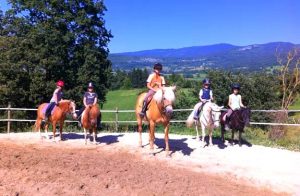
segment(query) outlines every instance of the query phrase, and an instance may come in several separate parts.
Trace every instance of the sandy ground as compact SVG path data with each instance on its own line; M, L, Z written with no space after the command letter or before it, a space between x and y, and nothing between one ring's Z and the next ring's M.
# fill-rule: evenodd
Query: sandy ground
M166 157L163 150L164 144L163 134L156 134L156 147L154 155L149 155L148 134L144 133L143 138L144 148L138 148L138 133L102 133L98 135L98 145L89 144L84 146L83 134L69 133L64 134L65 141L53 142L41 137L36 133L11 133L10 135L0 134L0 195L7 195L147 195L287 195L300 195L300 153L284 150L246 144L241 147L236 146L222 145L216 140L214 146L204 148L191 136L170 135L171 157Z

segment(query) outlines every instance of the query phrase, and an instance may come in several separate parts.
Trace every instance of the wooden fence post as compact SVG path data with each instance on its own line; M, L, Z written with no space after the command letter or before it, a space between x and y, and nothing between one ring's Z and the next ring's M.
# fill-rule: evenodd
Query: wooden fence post
M118 122L119 116L118 115L119 111L117 106L116 108L115 121L115 127L117 132L118 130Z
M9 102L8 104L7 121L8 119L7 124L7 133L10 134L10 129L11 123L10 118L11 120L11 112L10 107L11 109L11 103Z

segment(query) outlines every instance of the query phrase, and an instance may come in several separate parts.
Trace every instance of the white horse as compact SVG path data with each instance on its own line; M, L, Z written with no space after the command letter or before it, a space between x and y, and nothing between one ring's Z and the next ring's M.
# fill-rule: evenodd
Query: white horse
M199 135L198 127L199 123L201 124L202 134L202 141L203 147L206 145L205 140L205 129L207 128L209 131L209 141L208 146L212 145L212 132L214 128L216 128L220 126L220 120L221 110L224 106L221 107L216 104L211 102L206 102L208 103L205 103L202 109L199 120L194 120L194 113L197 112L197 111L199 104L195 105L194 109L189 116L186 122L187 126L190 127L194 124L197 132L197 139L200 140Z

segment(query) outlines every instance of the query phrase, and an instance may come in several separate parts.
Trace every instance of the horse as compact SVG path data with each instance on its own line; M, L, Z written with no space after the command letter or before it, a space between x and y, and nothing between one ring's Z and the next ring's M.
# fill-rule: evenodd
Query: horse
M210 146L212 143L212 135L213 129L219 127L220 125L220 120L221 110L224 106L221 107L216 104L211 102L206 102L208 103L204 103L201 114L199 120L195 120L193 119L195 111L196 113L198 108L198 104L195 105L194 109L189 116L186 122L187 126L190 127L194 124L196 129L197 135L196 139L200 140L198 129L198 125L201 124L202 134L202 139L203 147L206 146L205 139L205 129L209 129L209 140L207 145Z
M239 146L241 146L242 145L241 140L242 132L244 132L244 130L245 126L249 125L250 121L250 115L251 111L250 108L242 108L238 110L232 112L229 123L229 125L232 130L232 135L231 139L230 144L233 145L234 135L234 131L238 131L239 133ZM224 137L225 131L225 117L226 112L225 112L221 114L221 137L223 144L225 141Z
M60 140L62 140L62 131L65 118L67 113L72 113L74 119L75 117L75 109L76 105L75 105L74 101L68 100L63 100L58 103L58 104L53 110L51 115L48 120L48 122L45 122L45 130L46 136L49 140L48 131L49 122L50 123L52 123L53 135L53 140L55 143L56 124L59 123L60 127ZM45 118L45 112L46 108L48 105L48 103L42 103L38 108L37 113L37 117L35 125L35 131L39 131L41 137L41 130L40 132L42 120Z
M135 109L137 121L139 136L139 146L142 147L142 121L146 121L149 122L149 139L150 149L153 155L154 145L154 141L155 137L154 133L156 124L163 124L164 128L165 138L165 151L167 156L169 156L169 135L168 137L169 132L170 120L172 116L173 110L173 105L175 101L175 93L176 85L171 87L164 87L156 92L148 105L145 117L142 119L139 114L142 108L144 98L146 95L146 93L143 93L138 96Z
M97 126L98 122L97 121L101 114L98 105L92 105L94 106L90 106L86 107L82 114L81 119L81 123L84 130L85 138L85 144L87 144L87 131L88 129L91 135L93 132L93 143L96 144L97 130Z

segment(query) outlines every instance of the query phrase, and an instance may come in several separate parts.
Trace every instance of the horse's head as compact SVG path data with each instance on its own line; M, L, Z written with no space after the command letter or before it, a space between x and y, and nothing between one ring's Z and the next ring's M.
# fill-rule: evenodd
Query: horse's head
M172 86L170 87L163 87L162 90L158 90L154 96L154 98L158 103L162 103L163 106L165 110L168 117L171 118L173 111L173 105L175 101L175 95L174 91L176 90L176 86Z
M73 119L77 118L76 111L75 113L76 107L76 105L74 101L70 100L64 100L60 102L59 101L59 106L63 111L63 112L67 113L71 113L73 118L75 118Z
M241 111L242 118L245 126L249 125L250 124L250 120L251 112L250 108L242 108Z
M221 107L214 103L211 104L212 113L212 117L214 125L214 127L219 127L220 125L220 121L221 109L223 109L223 106L221 106Z

